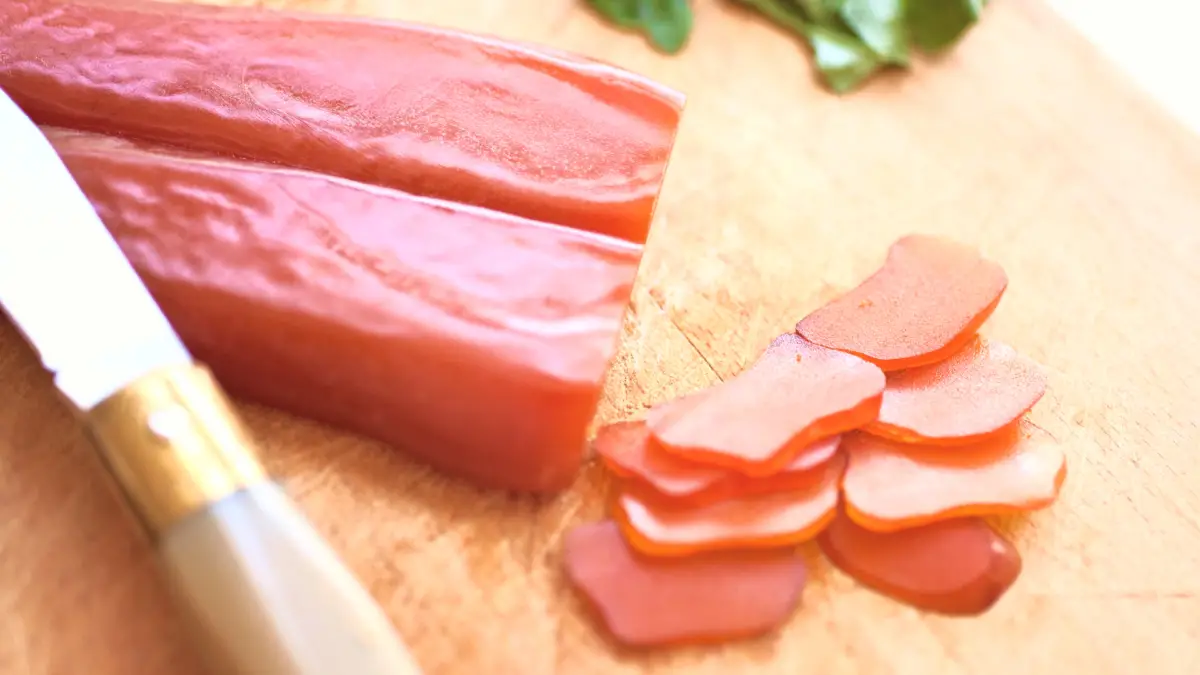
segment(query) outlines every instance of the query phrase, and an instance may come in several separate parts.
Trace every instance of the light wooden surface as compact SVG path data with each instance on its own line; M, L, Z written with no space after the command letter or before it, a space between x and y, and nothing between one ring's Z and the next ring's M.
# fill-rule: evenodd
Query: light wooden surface
M891 674L1200 673L1200 396L1200 142L1129 85L1053 12L1032 0L992 2L983 25L951 56L910 76L887 78L844 100L814 88L805 58L791 39L716 0L698 0L694 42L679 60L655 56L640 40L602 26L572 0L292 0L260 3L422 20L551 44L608 59L684 90L691 98L601 418L609 421L641 412L647 404L731 375L798 318L876 267L892 239L912 231L944 233L978 245L1008 268L1011 289L985 331L1046 364L1052 390L1032 415L1067 448L1071 473L1059 504L1023 522L1006 523L1025 557L1025 573L1005 599L982 619L957 620L924 616L860 588L816 558L802 609L779 635L739 645L635 655L613 650L563 583L558 558L562 532L602 513L603 473L591 466L570 493L549 502L479 492L432 474L390 450L270 411L245 409L266 447L266 460L396 621L428 675L494 673L521 675L795 673ZM17 674L198 675L198 662L174 617L149 548L124 514L96 460L11 328L3 326L0 340L0 672Z

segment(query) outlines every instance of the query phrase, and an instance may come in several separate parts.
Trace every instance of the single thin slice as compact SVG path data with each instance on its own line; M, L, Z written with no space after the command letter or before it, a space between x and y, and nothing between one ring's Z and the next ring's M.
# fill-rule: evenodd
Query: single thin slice
M797 489L811 483L810 473L835 456L841 435L819 440L803 450L780 473L761 478L750 478L736 472L688 461L666 452L657 445L643 421L627 421L609 425L600 429L595 440L595 449L610 469L620 477L640 480L664 496L696 507L738 497Z
M785 622L799 603L808 572L795 549L711 554L672 559L650 558L631 549L613 520L577 526L565 535L564 560L567 578L585 596L615 639L626 646L646 647L685 643L701 643L765 634Z
M864 585L919 609L953 615L979 614L992 607L1012 585L1021 572L1022 562L1017 550L979 518L958 518L891 533L872 532L859 526L844 514L840 514L818 538L822 550L835 566Z
M790 332L775 339L751 368L732 379L711 388L655 407L647 417L647 426L664 449L688 460L734 470L758 478L780 472L816 441L860 427L876 418L887 378L879 368L852 355L819 347Z
M955 355L940 363L889 374L878 419L865 427L866 432L901 442L935 445L979 442L1004 430L1033 407L1046 391L1046 378L1038 364L999 342L977 337Z
M837 486L845 468L845 458L841 453L813 473L812 483L803 489L734 499L702 507L680 507L633 489L627 489L618 496L615 507L615 516L630 543L641 552L657 556L681 556L705 551L786 547L812 539L827 525L836 513L839 495Z
M884 266L857 287L812 313L797 324L797 332L813 343L862 356L888 371L935 363L952 355L966 344L996 308L1007 286L1007 276L999 265L982 257L975 248L937 237L911 234L891 246Z
M876 531L894 531L954 517L1021 512L1045 507L1055 501L1066 475L1065 456L1051 435L1027 421L1023 420L1008 428L1004 434L980 443L952 448L902 444L862 433L850 435L842 442L850 460L842 483L847 511L858 524Z

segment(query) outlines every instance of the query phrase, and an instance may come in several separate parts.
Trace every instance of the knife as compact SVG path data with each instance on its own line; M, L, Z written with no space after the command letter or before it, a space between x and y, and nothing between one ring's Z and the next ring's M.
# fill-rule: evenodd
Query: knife
M179 607L215 673L235 675L420 675L418 668L384 613L260 465L250 436L209 371L192 358L45 137L7 95L0 90L0 304L34 348L61 393L75 406L84 426L134 512L154 542Z

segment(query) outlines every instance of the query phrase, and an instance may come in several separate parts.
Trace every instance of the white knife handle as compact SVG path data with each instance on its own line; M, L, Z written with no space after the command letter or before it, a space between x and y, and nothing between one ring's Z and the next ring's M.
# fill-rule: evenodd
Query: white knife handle
M160 551L180 601L180 609L189 613L194 630L216 673L245 675L417 675L421 672L395 634L387 617L314 531L283 492L273 484L262 483L229 496L204 510L193 514L160 535Z
M189 364L155 371L131 383L86 413L85 424L129 501L157 542L170 579L216 675L416 675L420 673L386 616L279 488L269 481L255 455L251 439L210 373L199 365Z

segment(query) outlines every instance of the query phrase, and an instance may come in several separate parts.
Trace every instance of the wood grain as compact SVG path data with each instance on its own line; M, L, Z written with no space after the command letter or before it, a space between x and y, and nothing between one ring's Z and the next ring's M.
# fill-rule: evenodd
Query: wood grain
M600 57L678 87L691 99L600 420L628 417L652 403L738 372L778 332L876 267L893 238L915 231L947 234L977 245L1007 268L1011 288L986 331L1047 365L1052 389L1032 416L1067 448L1071 473L1059 504L1030 518L1005 522L1025 557L1025 575L989 615L969 621L925 616L870 593L817 560L802 610L777 636L723 648L686 649L642 655L617 651L598 631L561 579L558 556L562 532L601 513L602 471L589 466L569 494L543 501L477 491L431 473L386 448L267 410L245 408L270 465L392 616L429 675L508 673L525 675L786 673L911 674L1200 673L1200 397L1200 142L1164 115L1036 0L991 3L984 23L951 55L908 76L884 77L854 96L838 100L815 87L796 42L723 2L697 0L697 30L684 57L656 56L636 37L612 31L570 0L281 0L256 4L406 18L545 43ZM5 324L0 333L0 672L16 674L199 675L197 660L172 614L150 552L32 355Z

